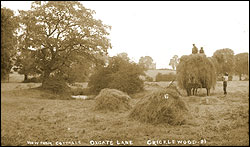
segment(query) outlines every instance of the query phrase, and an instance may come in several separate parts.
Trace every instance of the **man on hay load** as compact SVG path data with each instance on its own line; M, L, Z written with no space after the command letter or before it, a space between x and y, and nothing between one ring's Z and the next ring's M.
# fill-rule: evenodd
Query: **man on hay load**
M194 45L196 44L193 44L192 53L193 54L199 53L198 52L198 48Z

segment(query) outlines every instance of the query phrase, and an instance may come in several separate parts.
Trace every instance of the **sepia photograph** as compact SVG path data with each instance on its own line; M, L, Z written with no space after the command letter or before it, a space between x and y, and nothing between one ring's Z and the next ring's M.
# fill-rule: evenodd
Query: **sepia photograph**
M249 146L249 1L1 1L1 146Z

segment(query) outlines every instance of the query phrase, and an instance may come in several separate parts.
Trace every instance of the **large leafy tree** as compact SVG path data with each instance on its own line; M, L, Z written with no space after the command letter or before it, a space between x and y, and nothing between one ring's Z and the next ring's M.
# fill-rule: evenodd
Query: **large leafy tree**
M15 32L18 26L17 19L14 15L13 11L10 9L6 8L2 7L4 8L1 8L1 80L7 79L5 78L8 77L9 74L13 65L13 57L15 56L16 50L15 50L17 38L16 37L16 32Z
M241 80L241 78L242 74L249 74L249 59L248 61L249 57L249 54L247 53L240 53L236 55L235 56L235 73L239 75L239 80Z
M22 32L19 39L21 44L25 44L25 49L34 49L36 52L35 57L38 71L42 73L43 82L53 73L59 73L71 68L74 62L85 62L86 60L96 62L101 61L99 57L104 54L107 54L107 50L111 47L110 41L107 37L109 34L108 30L112 27L103 24L101 20L97 20L93 18L94 11L85 8L80 2L72 1L50 1L46 2L36 1L32 3L31 10L25 11L20 11L21 24L22 28Z
M215 59L217 64L216 63L217 74L224 74L225 72L232 73L234 72L234 51L232 49L226 48L224 49L220 49L215 51L212 57L213 58Z
M169 65L172 66L172 67L174 71L179 63L180 59L179 60L178 55L174 55L172 58L171 60L170 58L170 62Z
M154 62L153 64L153 60L152 57L148 56L144 56L146 57L141 57L139 60L139 65L141 66L146 70L151 69L155 69L156 67Z

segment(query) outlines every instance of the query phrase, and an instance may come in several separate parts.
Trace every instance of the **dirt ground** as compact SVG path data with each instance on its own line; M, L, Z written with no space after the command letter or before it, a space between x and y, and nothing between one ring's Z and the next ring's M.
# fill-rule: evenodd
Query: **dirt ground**
M193 117L191 122L187 124L179 126L172 126L165 124L156 125L141 123L127 118L130 111L118 112L106 112L108 113L98 112L93 110L95 100L56 100L48 99L44 91L36 89L39 84L29 83L30 84L18 83L1 83L1 145L23 146L28 145L76 145L80 146L101 145L156 145L201 146L212 146L216 145L221 146L238 146L240 145L249 146L249 81L230 81L228 84L228 94L225 98L223 95L222 83L218 82L214 90L211 90L211 96L205 96L206 89L199 90L198 96L193 96L187 97L183 90L182 92L183 96L181 97L188 105L189 110ZM146 91L131 96L130 104L134 107L139 100L149 92L157 88L156 84L165 87L169 84L166 82L150 83L145 85Z

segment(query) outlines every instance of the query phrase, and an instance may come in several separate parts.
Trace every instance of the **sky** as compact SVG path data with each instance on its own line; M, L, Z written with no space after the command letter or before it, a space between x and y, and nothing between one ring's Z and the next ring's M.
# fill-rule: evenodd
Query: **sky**
M245 52L249 52L249 1L165 1L80 1L87 8L96 11L95 18L102 20L103 23L112 26L109 37L111 40L112 48L108 51L110 56L113 56L119 53L126 52L131 59L137 63L142 56L151 56L156 64L156 68L170 68L169 63L170 59L175 55L181 56L191 54L192 50L192 44L195 44L198 48L203 47L206 55L210 58L217 49L229 48L233 50L235 54ZM16 11L19 9L24 10L30 9L31 1L1 1L1 5Z

